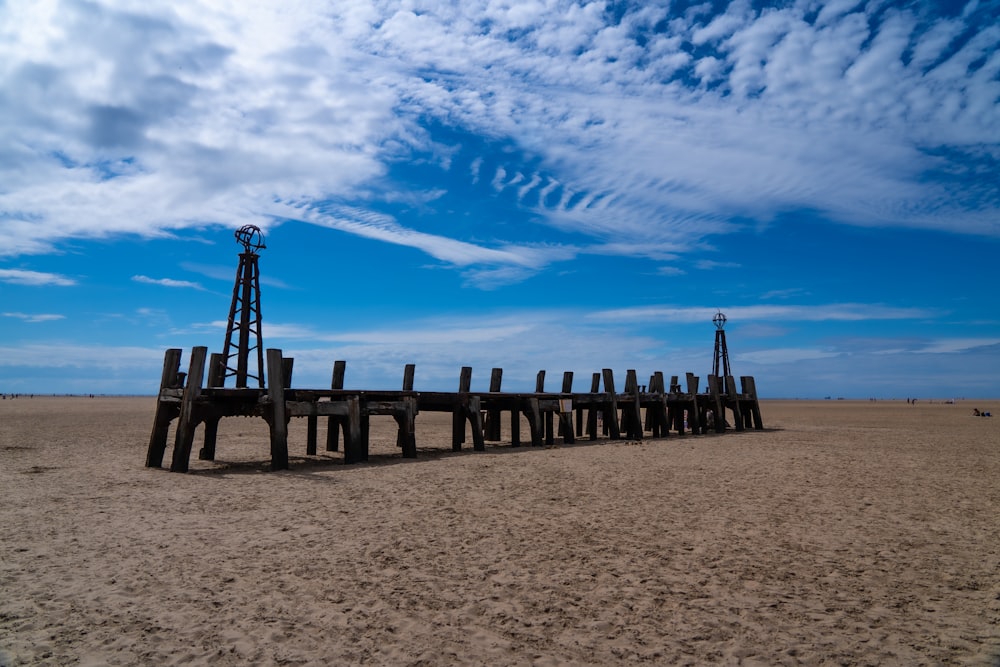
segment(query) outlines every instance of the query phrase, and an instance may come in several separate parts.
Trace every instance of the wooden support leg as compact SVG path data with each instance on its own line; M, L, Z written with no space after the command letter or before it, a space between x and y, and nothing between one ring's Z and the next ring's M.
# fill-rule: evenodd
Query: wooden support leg
M545 445L550 447L554 445L554 416L552 411L546 411L544 415L545 441Z
M485 426L484 424L485 440L493 442L501 440L501 417L499 408L492 406L488 410ZM494 368L492 371L489 391L492 393L497 393L501 391L502 375L502 368Z
M479 396L471 396L469 400L468 411L468 418L470 422L472 431L474 451L485 451L484 432L482 420L481 401Z
M544 437L544 426L541 416L538 399L536 398L529 398L525 413L529 423L529 427L531 432L532 446L539 447L543 445Z
M511 447L520 447L520 410L516 408L511 410Z
M344 426L344 460L345 464L351 464L367 460L366 453L361 446L362 437L361 428L361 410L359 397L353 396L347 399L349 413Z
M370 416L362 406L360 420L360 439L358 447L358 451L362 461L367 461L369 457L370 447Z
M326 451L338 451L339 447L340 433L341 422L342 418L338 416L330 416L328 419L326 447Z
M268 392L271 414L269 422L271 450L271 470L284 470L289 468L288 458L287 427L288 423L285 399L284 362L281 349L271 349L266 350L268 382Z
M177 416L179 409L176 403L165 401L164 390L176 388L176 384L181 358L181 349L173 348L165 351L161 377L160 392L158 393L157 404L147 452L146 467L161 467L166 448L170 421Z
M602 372L604 381L605 389L610 398L610 402L609 409L605 410L604 422L611 439L621 439L621 434L619 426L618 408L612 369L603 369Z
M687 402L681 402L677 401L668 410L668 420L670 423L672 428L677 431L679 435L684 435L685 431L685 421L684 414L687 406Z
M456 452L461 451L465 438L465 427L466 419L464 413L466 409L461 406L456 406L452 413L452 449Z
M307 418L307 455L313 456L317 454L317 441L318 419L317 415L309 415Z
M573 415L572 411L561 411L559 415L560 427L562 437L565 444L574 444L575 440L574 436L573 419Z
M215 461L216 445L218 429L220 418L216 416L204 419L204 444L202 448L199 452L199 460Z
M415 436L415 419L417 411L417 403L416 399L411 397L405 401L405 410L403 414L397 416L397 422L399 425L399 438L401 441L402 455L406 458L416 458L417 454Z
M189 461L195 433L199 418L197 414L196 400L200 396L204 373L207 350L203 345L192 349L191 358L187 380L182 399L171 468L172 472L187 472L189 468Z

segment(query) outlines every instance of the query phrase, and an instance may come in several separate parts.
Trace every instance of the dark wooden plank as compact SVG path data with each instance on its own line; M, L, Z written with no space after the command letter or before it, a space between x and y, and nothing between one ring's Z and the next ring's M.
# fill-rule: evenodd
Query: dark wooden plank
M220 353L212 353L209 358L207 387L223 387L225 382L226 372L226 360L224 355Z
M602 369L605 389L610 398L607 410L604 411L604 424L608 431L611 439L621 439L621 434L619 426L617 397L615 391L613 373L612 369Z
M287 419L286 413L285 396L286 383L284 377L285 363L280 349L270 348L266 352L268 384L267 391L270 401L269 418L271 453L271 470L283 470L288 468Z
M361 428L361 414L360 399L356 396L351 396L346 399L348 406L348 416L345 422L344 455L344 464L351 464L367 460L367 450L361 446L362 437Z
M488 404L487 410L486 421L484 425L484 436L485 440L493 442L501 440L501 410L495 401ZM502 381L502 368L493 368L491 372L490 386L489 390L491 394L500 392Z
M337 451L339 447L340 430L343 419L336 416L330 416L327 421L327 436L326 451ZM346 367L346 361L338 360L334 364L331 382L331 390L343 390Z
M171 472L187 472L189 468L189 461L196 428L199 423L196 402L201 392L207 352L207 348L203 346L192 348L191 357L185 390L182 398L171 467Z
M217 416L207 417L203 420L204 432L204 442L203 446L199 451L199 460L215 461L218 428L220 417L216 415Z
M161 380L147 452L146 467L161 467L166 448L170 422L178 415L180 403L173 400L166 400L165 391L175 391L182 352L180 348L172 348L165 351L161 376Z
M741 431L745 430L745 425L742 414L740 404L740 397L738 393L734 376L725 376L726 397L726 401L729 408L733 413L734 421L734 427L736 431Z
M310 414L307 418L307 444L306 451L307 455L313 456L317 454L317 442L318 418L316 414Z
M587 429L589 438L592 442L598 438L598 414L601 410L600 406L591 403L588 412ZM600 388L601 373L595 371L592 375L590 394L597 394Z
M748 406L753 428L757 430L762 430L764 428L760 411L758 396L754 377L750 376L741 376L741 383L742 391L748 402Z
M627 403L623 409L623 414L627 416L624 426L626 433L626 438L632 440L641 441L643 437L643 433L641 417L641 410L637 372L633 369L628 369L626 375L626 394L628 394Z

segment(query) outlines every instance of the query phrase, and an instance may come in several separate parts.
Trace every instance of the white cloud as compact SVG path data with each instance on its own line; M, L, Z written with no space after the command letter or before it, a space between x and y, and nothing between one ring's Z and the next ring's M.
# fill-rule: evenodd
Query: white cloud
M843 304L783 306L765 305L720 308L731 321L751 322L756 321L802 321L807 322L830 321L853 322L872 320L922 319L933 316L934 312L927 309L851 303ZM715 308L656 306L645 306L592 312L586 317L596 320L616 320L637 322L641 321L662 320L680 323L711 321L716 312Z
M65 315L55 314L29 314L17 312L5 312L1 314L5 317L9 317L19 319L31 323L45 322L65 319Z
M913 351L922 354L944 354L968 352L987 347L1000 345L1000 338L946 338L931 342Z
M135 282L147 284L151 284L175 288L189 288L199 290L205 290L200 284L194 282L171 279L164 278L160 279L156 279L141 275L134 275L131 279Z
M32 286L42 286L46 285L65 286L71 286L76 284L76 280L57 274L15 269L0 269L0 282Z
M596 246L625 248L640 231L651 247L682 239L685 252L707 235L728 233L734 216L767 220L783 212L806 209L836 221L862 225L900 225L1000 236L995 183L989 176L966 173L972 185L934 180L933 174L962 169L962 155L995 145L1000 123L996 113L999 27L985 24L984 10L970 10L962 17L932 22L912 8L875 13L849 2L829 3L814 17L807 2L755 12L747 2L733 2L721 16L696 7L681 17L656 6L631 7L614 23L602 3L477 1L416 6L366 2L334 4L309 0L285 6L190 0L160 5L13 0L5 5L0 37L0 86L19 92L0 101L0 226L6 255L49 252L67 239L125 234L154 237L208 224L267 226L287 202L302 202L301 211L390 193L389 164L434 146L426 124L440 123L511 143L540 162L538 170L520 165L497 166L492 182L497 193L515 185L518 200L556 230L592 236ZM526 251L515 236L492 248L353 214L303 217L309 222L421 250L457 267L509 268L524 275L565 255L559 243ZM477 183L484 163L472 163L468 178ZM447 168L451 153L439 147L440 164ZM968 35L960 49L948 52L960 35Z

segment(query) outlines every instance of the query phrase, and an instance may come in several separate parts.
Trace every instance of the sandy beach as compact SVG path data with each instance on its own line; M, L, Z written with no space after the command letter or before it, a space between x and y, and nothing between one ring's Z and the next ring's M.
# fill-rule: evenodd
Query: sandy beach
M1000 665L1000 402L762 401L765 430L647 440L638 445L605 440L548 448L489 445L486 452L450 452L448 415L420 415L417 420L418 460L399 458L391 418L372 419L372 461L345 467L338 452L305 457L305 420L291 423L291 471L268 472L267 427L261 419L223 419L216 462L193 461L189 475L144 467L155 398L34 398L0 401L0 665L594 665L642 663L673 665ZM993 418L973 417L973 408L993 411Z

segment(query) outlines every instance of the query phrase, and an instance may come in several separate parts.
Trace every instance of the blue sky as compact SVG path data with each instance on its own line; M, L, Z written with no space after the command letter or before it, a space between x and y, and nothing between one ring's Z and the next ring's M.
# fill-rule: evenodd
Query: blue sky
M624 372L707 375L712 368L715 311L724 311L733 373L754 376L764 397L1000 397L1000 6L995 2L592 2L557 0L215 2L200 1L6 0L0 14L0 392L154 394L166 347L222 349L239 249L232 232L246 223L262 227L268 244L261 257L263 339L296 359L296 386L327 386L334 359L347 359L347 387L397 388L406 363L416 363L416 389L454 389L461 365L473 366L473 387L486 389L491 367L504 367L504 389L529 390L541 368L556 388L564 370L576 371L578 390L602 367Z

